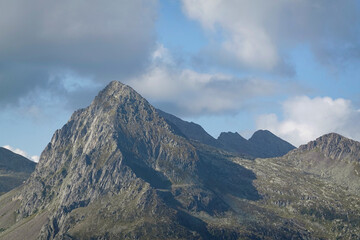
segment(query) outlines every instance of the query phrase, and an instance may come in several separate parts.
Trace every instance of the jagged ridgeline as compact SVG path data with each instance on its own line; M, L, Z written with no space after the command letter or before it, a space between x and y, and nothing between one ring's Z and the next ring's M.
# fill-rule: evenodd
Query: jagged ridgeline
M259 130L255 132L251 138L248 141L237 133L227 132L222 132L217 139L214 138L210 135L199 125L195 123L185 121L175 116L157 109L158 113L171 125L178 129L181 133L189 139L197 141L204 144L225 150L236 154L241 157L250 158L264 158L279 157L284 155L295 148L294 146L276 136L267 130Z
M43 152L35 171L24 185L0 197L0 239L322 239L359 237L359 194L341 188L345 182L329 177L333 172L329 171L322 175L309 171L299 163L300 156L313 151L323 151L317 148L294 150L282 158L247 160L213 146L216 142L206 137L213 145L191 140L179 128L165 120L150 104L130 87L114 81L98 94L89 107L76 111L62 129L56 131L51 141ZM352 174L351 181L359 181Z

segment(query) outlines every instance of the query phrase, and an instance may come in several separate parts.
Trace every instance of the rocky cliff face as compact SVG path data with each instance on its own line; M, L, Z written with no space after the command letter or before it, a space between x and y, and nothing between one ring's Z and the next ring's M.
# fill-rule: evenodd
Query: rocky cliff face
M34 170L36 165L37 164L22 156L12 152L10 150L0 147L0 195L11 190L12 189L22 184L30 175Z
M199 159L193 146L182 138L174 134L170 126L160 117L149 103L129 87L118 82L111 82L95 99L89 107L75 112L67 124L55 133L51 141L42 154L36 170L27 183L27 187L21 192L19 198L23 200L19 212L21 217L26 217L56 204L55 214L50 217L50 225L43 231L46 236L53 236L62 235L67 231L66 227L67 215L74 209L85 206L98 200L104 196L118 194L122 192L135 191L134 195L139 195L138 208L146 208L149 203L145 198L153 198L154 204L158 202L152 188L167 189L172 184L186 185L196 181L195 172Z
M131 88L118 82L112 82L98 95L89 107L76 111L62 129L56 131L51 141L43 152L35 171L25 185L0 197L0 239L225 239L334 239L338 237L359 237L359 210L351 210L349 206L360 206L359 196L347 191L347 198L343 200L344 192L335 186L331 187L332 182L299 168L293 156L299 156L313 150L293 151L282 158L249 160L237 157L219 148L215 148L197 141L191 141L174 126L165 121L151 105Z

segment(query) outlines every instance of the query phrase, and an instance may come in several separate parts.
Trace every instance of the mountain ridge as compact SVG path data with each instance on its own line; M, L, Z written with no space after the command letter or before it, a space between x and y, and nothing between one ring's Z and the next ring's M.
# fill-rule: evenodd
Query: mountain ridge
M226 132L222 132L217 139L216 139L209 134L199 125L195 123L185 121L171 114L165 112L157 108L158 113L168 122L178 128L180 132L189 139L193 140L218 148L238 154L240 156L248 158L255 158L259 157L262 158L277 157L285 155L285 154L296 147L278 137L267 130L257 130L248 141L238 133Z
M33 171L35 169L36 163L26 158L7 149L0 146L0 195L11 190L16 187L21 185L30 175Z
M154 107L131 88L118 82L111 82L94 100L87 108L76 111L62 128L56 131L47 147L43 151L35 171L24 185L0 197L0 239L181 239L329 239L359 237L360 212L350 207L360 205L359 194L337 187L335 179L320 175L300 166L302 156L310 156L317 150L294 150L283 157L249 160L200 142L190 140L158 114Z

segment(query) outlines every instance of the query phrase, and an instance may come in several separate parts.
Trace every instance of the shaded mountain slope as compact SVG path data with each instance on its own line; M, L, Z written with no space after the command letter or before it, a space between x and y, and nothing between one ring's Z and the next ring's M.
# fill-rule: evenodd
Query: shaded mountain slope
M0 194L7 192L16 187L22 184L30 175L34 171L36 164L32 161L7 149L0 147Z
M235 133L231 132L222 132L219 136L217 140L221 143L223 149L228 151L231 152L244 155L248 157L249 158L255 158L257 154L256 151L256 147L251 144L244 138L239 134L236 131Z
M195 123L185 121L175 116L165 112L158 109L157 110L157 111L161 117L163 117L166 121L174 126L179 129L181 133L182 133L189 139L198 141L204 144L206 144L214 147L218 147L222 148L223 146L214 138L209 134L199 125Z
M249 140L248 140L251 145L255 146L256 152L254 156L256 157L263 158L267 158L283 156L284 155L295 148L294 146L280 138L275 135L269 131L267 130L257 130L252 136Z

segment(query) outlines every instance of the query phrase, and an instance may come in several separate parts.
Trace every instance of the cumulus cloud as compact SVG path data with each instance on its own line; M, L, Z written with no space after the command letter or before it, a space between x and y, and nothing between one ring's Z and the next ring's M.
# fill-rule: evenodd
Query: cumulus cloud
M5 148L13 152L22 156L31 160L35 162L38 162L39 160L39 156L33 155L35 156L30 156L24 151L18 148L13 148L13 147L9 145L6 145L2 147Z
M359 18L359 7L355 0L333 1L320 1L306 0L302 1L280 0L271 1L265 0L216 0L212 1L202 0L182 0L184 11L188 17L199 22L203 28L213 36L211 46L203 52L205 61L215 61L220 64L280 72L291 74L293 70L287 59L287 52L297 45L308 45L321 62L328 64L334 61L338 62L350 57L350 53L360 49L359 42L360 37Z
M310 98L306 96L302 96L298 97L292 98L282 103L283 119L279 119L276 114L268 114L259 116L257 120L257 128L268 129L283 138L296 145L304 144L326 133L335 132L360 141L360 128L358 123L360 122L360 110L356 109L350 100L342 99L343 98L334 99L327 97L322 97Z
M20 98L29 94L34 94L35 89L46 90L49 84L60 89L53 88L53 93L61 93L66 89L63 84L53 84L61 80L60 75L72 73L72 78L80 77L90 79L94 83L105 83L115 79L121 80L143 70L147 63L149 55L155 47L155 25L157 5L157 0L138 0L128 1L122 0L98 1L94 0L56 1L35 0L30 2L26 0L16 0L12 1L0 1L0 104L16 103ZM77 95L73 95L74 99L78 99Z
M164 110L183 116L188 115L210 114L233 113L243 108L250 102L256 98L267 96L271 96L287 88L276 82L257 78L241 78L230 75L218 73L201 73L188 68L180 68L167 49L160 44L153 55L153 63L144 74L130 80L128 83L143 95Z

